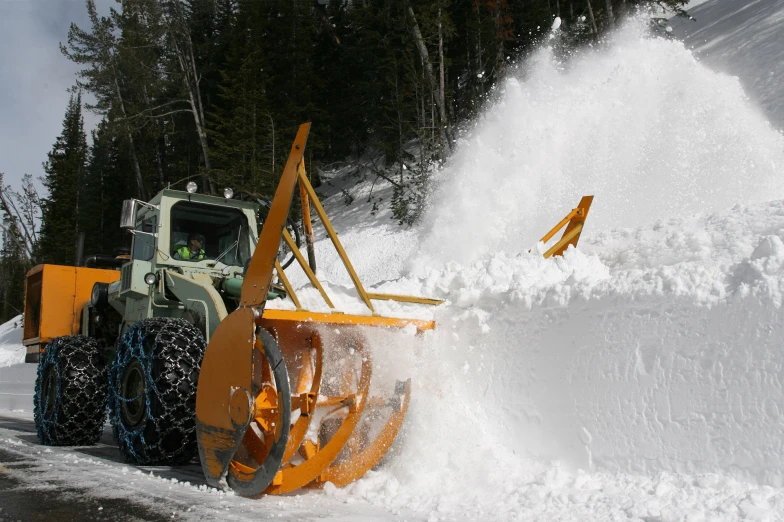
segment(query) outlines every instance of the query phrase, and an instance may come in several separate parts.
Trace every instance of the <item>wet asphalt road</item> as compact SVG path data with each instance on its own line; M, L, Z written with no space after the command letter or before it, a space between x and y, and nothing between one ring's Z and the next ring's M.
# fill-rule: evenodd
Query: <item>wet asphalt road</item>
M169 510L159 512L147 505L136 503L125 498L93 497L86 488L75 487L48 475L45 469L33 460L17 453L0 448L0 522L17 521L63 521L68 522L91 521L169 521L178 519ZM0 413L0 427L23 434L20 438L35 439L33 421L13 416L5 416Z
M132 503L125 499L115 499L107 498L97 499L89 497L83 489L65 487L48 482L46 476L40 472L30 476L30 481L22 481L16 478L17 472L36 473L30 471L31 466L15 460L13 455L0 449L0 522L13 521L124 521L168 521L174 519L169 515L154 512L147 507ZM41 486L54 486L42 491Z

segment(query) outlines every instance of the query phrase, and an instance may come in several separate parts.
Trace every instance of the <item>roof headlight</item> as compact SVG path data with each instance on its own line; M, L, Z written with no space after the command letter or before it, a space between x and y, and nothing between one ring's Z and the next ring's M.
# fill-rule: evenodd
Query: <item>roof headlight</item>
M224 188L223 194L226 199L232 199L234 193L232 188L226 187L228 188Z
M187 183L186 188L187 192L192 194L196 192L198 187L196 183L192 181L191 181Z

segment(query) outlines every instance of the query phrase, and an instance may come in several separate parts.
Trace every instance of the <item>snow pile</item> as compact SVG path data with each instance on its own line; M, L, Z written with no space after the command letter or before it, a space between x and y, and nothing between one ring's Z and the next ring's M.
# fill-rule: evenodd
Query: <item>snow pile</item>
M784 309L780 308L784 281L784 200L658 223L651 227L614 230L587 239L585 250L603 250L603 256L570 249L562 259L545 260L533 254L495 254L466 266L453 262L421 279L421 293L449 300L437 311L438 331L393 350L385 344L374 354L380 365L398 364L407 357L415 388L403 443L384 469L348 489L351 493L393 510L406 507L444 517L527 517L539 511L570 513L558 498L587 514L609 502L605 495L581 490L585 484L614 484L606 493L636 497L631 509L638 516L661 516L674 501L735 502L737 490L682 489L690 482L732 484L749 492L766 490L780 508L784 492L751 486L756 483L780 487L784 478L784 458L780 449L784 434L784 358L780 349L784 334ZM541 482L557 469L558 483ZM707 477L712 472L734 478ZM690 478L670 473L698 474ZM607 509L624 511L615 503ZM607 471L633 474L612 476Z
M25 355L25 349L22 343L23 330L22 319L22 315L18 315L4 324L0 326L0 368L22 363L24 363Z

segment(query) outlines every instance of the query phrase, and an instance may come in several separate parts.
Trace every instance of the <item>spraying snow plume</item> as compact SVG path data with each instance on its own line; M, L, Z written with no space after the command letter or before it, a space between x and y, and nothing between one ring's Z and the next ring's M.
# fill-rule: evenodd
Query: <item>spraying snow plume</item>
M784 162L784 140L747 101L737 81L704 68L680 43L648 36L639 20L622 27L605 48L584 53L563 65L549 49L543 49L499 89L497 100L462 140L457 154L439 175L432 206L420 231L420 251L410 260L413 277L395 283L414 293L443 297L449 302L435 313L439 328L420 342L381 351L393 359L414 350L410 365L415 388L401 452L384 470L359 482L348 491L393 509L412 508L448 518L514 518L548 503L538 491L562 488L573 509L594 509L577 491L589 480L576 469L651 474L663 472L719 472L778 486L784 473L784 461L774 449L780 437L780 370L773 364L782 336L782 307L784 280L777 271L783 262L784 215L779 202L746 207L738 204L784 197L776 177ZM586 194L596 195L583 248L567 251L563 258L546 260L524 252ZM641 501L641 518L662 512Z
M519 253L532 245L587 193L597 196L586 230L649 224L659 218L722 209L740 201L758 201L784 196L784 190L777 181L784 166L784 138L749 104L736 78L713 72L699 63L680 42L648 36L642 20L632 20L617 32L605 48L585 52L566 63L558 62L551 48L543 48L514 76L498 87L497 99L460 142L456 155L436 179L437 187L424 229L432 231L424 237L420 262L429 266L455 260L465 263L484 258L491 252Z

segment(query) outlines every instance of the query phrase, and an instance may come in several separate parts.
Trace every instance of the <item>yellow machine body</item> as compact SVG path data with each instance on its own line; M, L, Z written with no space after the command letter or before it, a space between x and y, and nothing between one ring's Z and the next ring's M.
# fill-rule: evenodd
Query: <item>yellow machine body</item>
M27 273L25 295L25 314L23 342L27 349L27 358L33 359L43 352L46 344L56 337L81 333L83 306L89 301L93 285L98 282L111 283L120 280L120 271L44 264L35 266Z

